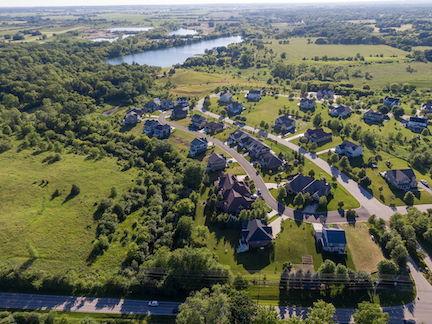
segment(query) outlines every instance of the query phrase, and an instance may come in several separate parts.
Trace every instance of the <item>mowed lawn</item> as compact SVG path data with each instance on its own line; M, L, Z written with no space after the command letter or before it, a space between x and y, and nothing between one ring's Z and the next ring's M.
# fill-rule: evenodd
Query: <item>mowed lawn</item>
M20 266L22 271L28 268L45 271L51 274L65 274L68 270L87 271L86 260L90 252L95 235L95 224L93 217L96 203L110 195L110 188L115 187L120 194L130 186L137 173L133 170L122 172L114 159L105 158L99 161L86 160L84 156L62 154L62 160L51 164L44 163L43 159L49 154L32 155L31 151L25 150L18 153L13 149L0 155L0 199L2 203L0 211L0 264ZM78 185L80 189L79 195L67 201L65 199L70 191L72 184ZM61 196L52 199L52 194L57 189L61 191Z

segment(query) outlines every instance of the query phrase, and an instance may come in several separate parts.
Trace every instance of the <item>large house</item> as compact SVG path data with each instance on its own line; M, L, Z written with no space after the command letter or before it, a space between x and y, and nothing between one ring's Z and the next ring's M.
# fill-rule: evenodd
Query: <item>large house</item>
M239 148L244 150L248 152L250 157L254 159L258 159L265 153L269 152L270 148L266 145L261 142L257 139L245 132L241 130L237 130L231 134L228 139L227 143L231 146L237 145Z
M324 252L334 253L341 254L346 254L346 249L347 241L346 239L345 230L340 228L323 227L323 225L318 223L314 223L313 226L314 230L314 234L316 242L320 244Z
M204 132L211 135L221 132L224 130L224 123L220 122L207 122L204 128Z
M194 130L200 130L204 128L206 126L207 122L206 118L203 116L198 114L194 114L191 118L191 123L190 128Z
M330 116L334 117L343 118L343 119L347 118L351 115L352 111L353 110L349 107L344 105L340 105L336 104L331 106L329 112Z
M306 138L308 142L314 143L318 146L320 146L324 144L332 141L332 134L330 133L325 132L322 128L317 128L319 129L309 129L304 133L304 137Z
M428 127L428 119L423 117L411 116L413 117L410 117L408 122L406 123L406 127L414 132L419 133L421 133L424 129Z
M400 102L400 99L396 98L389 97L385 97L383 101L384 106L389 107L387 108L392 108L396 106L399 106Z
M206 152L208 148L208 142L206 138L196 138L191 142L190 146L189 155L191 157L196 157Z
M224 174L219 180L218 185L218 194L221 196L222 200L218 202L218 207L224 212L235 215L239 214L241 210L250 208L255 199L251 192L249 188L243 181L239 181L236 176L228 174Z
M333 90L327 89L322 89L318 91L316 95L317 99L320 100L326 99L327 100L333 100L335 94Z
M258 162L263 170L270 170L274 171L280 169L283 165L283 160L281 159L273 153L269 151L260 156L258 160Z
M158 123L160 122L156 120L147 120L144 124L144 132L147 136L152 137L154 137L160 139L164 139L169 137L171 133L171 129L170 125Z
M299 104L298 104L300 109L303 111L311 111L315 110L316 106L315 100L307 98L301 98Z
M245 252L251 249L255 248L259 248L266 247L272 244L273 238L273 234L271 226L264 225L259 219L253 219L244 223L242 227L241 237L237 251L238 253Z
M336 146L335 151L337 154L346 156L349 158L354 158L362 156L363 153L361 145L358 145L347 140L344 140L340 145Z
M241 114L244 108L242 104L234 101L234 102L229 103L226 107L227 112L229 116L235 116Z
M177 120L186 118L188 113L188 107L185 107L179 106L178 105L174 107L171 114L171 119L173 120Z
M152 100L145 103L144 108L146 112L150 112L150 113L155 111L161 108L161 102L159 98L156 98Z
M397 170L389 170L384 172L384 178L394 187L400 190L405 191L417 191L417 180L415 175L412 169L399 169Z
M245 97L248 101L252 101L257 102L261 100L262 96L262 91L257 89L251 89L253 90L249 90Z
M134 109L133 109L129 111L128 111L125 116L123 120L123 124L124 126L135 125L139 122L141 117L139 113Z
M225 105L229 104L232 100L232 94L228 91L224 91L226 92L221 92L219 95L219 102L221 105Z
M283 115L278 117L275 121L274 129L275 131L280 133L285 134L289 132L295 132L295 129L296 121L286 115Z
M174 104L172 100L168 99L162 99L160 105L160 109L164 111L167 110L169 110L174 108Z
M300 193L304 194L308 193L312 199L317 200L321 197L325 197L329 195L331 191L330 185L326 181L322 180L318 180L312 177L304 175L300 173L289 179L286 185L287 194L296 195Z
M384 114L380 113L382 112L378 112L371 110L369 110L365 112L363 116L364 121L369 124L382 124L385 118Z
M212 153L209 157L207 166L207 170L211 172L221 171L225 169L227 165L227 160L223 155L215 153Z

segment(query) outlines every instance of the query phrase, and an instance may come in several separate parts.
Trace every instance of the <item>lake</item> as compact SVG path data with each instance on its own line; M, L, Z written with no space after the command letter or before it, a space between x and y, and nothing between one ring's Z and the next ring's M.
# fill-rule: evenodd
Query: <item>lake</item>
M191 44L175 47L171 47L162 49L152 50L114 58L106 60L108 63L114 65L125 63L129 64L136 63L142 65L146 64L147 65L163 67L169 67L176 64L183 64L187 58L197 55L204 54L206 50L227 45L234 43L238 43L242 41L241 36L232 36L230 37L222 37L210 40L204 40Z

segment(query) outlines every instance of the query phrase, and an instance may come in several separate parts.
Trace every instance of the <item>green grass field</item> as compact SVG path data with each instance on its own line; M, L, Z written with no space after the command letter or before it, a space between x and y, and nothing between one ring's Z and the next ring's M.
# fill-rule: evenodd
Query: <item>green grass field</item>
M34 155L28 150L17 152L10 150L0 155L0 199L2 206L0 213L0 221L2 228L0 236L0 264L17 265L23 271L28 268L45 271L50 274L64 274L68 271L89 272L86 260L92 248L92 242L95 236L95 223L92 218L96 202L109 196L111 187L115 187L120 193L130 186L136 174L133 170L121 172L115 160L106 158L96 162L88 160L84 157L70 154L62 154L62 160L52 164L42 162L48 154ZM80 187L80 194L68 201L64 201L73 183ZM52 199L51 195L57 189L61 191L61 196Z

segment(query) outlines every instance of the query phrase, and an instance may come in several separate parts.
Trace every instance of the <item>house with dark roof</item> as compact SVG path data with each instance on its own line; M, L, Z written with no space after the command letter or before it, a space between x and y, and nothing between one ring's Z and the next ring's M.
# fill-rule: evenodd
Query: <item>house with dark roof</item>
M154 137L160 139L164 139L169 137L171 133L171 127L168 125L159 123L159 121L155 120L147 120L144 124L144 132L147 136L152 137Z
M229 116L235 116L241 114L244 108L243 106L244 105L239 102L233 101L235 102L230 102L226 107L227 112Z
M296 195L300 193L304 194L308 193L312 199L317 200L321 197L325 197L329 195L331 191L331 187L326 181L322 180L318 180L312 177L303 175L304 174L299 173L287 181L286 187L287 193L292 195Z
M204 128L204 132L211 135L221 132L224 130L224 123L220 122L207 122Z
M227 213L235 215L239 214L241 210L250 208L255 199L251 192L249 188L243 181L239 181L235 175L225 174L220 177L217 187L218 189L218 194L221 198L221 201L218 202L218 208Z
M427 114L432 114L432 101L427 101L429 102L424 103L421 108L424 113Z
M371 124L380 124L384 122L385 116L381 112L377 112L372 110L368 110L363 114L363 118L366 123Z
M161 102L159 98L156 98L152 100L145 103L144 108L146 112L153 112L159 109L160 109Z
M212 153L209 157L207 165L207 170L211 172L221 171L225 169L227 165L227 160L223 155L215 153Z
M247 133L242 130L237 130L231 134L228 139L227 143L231 146L237 145L241 149L243 149L247 151L252 159L258 159L265 153L269 152L270 148L251 135Z
M122 122L124 126L132 126L137 124L140 120L140 115L134 110L132 110L127 112Z
M271 226L264 225L261 220L257 219L252 219L242 225L241 237L239 246L237 250L238 253L245 252L251 249L258 248L266 247L272 244L273 238L273 234Z
M188 107L175 106L172 111L171 115L171 119L173 120L177 120L186 118L188 114Z
M206 138L196 138L191 142L190 146L189 155L191 157L196 157L206 152L208 148L208 142Z
M188 109L189 105L189 100L185 97L178 97L175 103L176 108L177 107L185 108L187 107Z
M249 90L245 97L248 101L250 101L257 102L261 100L262 96L262 91L258 89L253 89Z
M388 170L383 173L384 178L389 182L389 184L398 189L404 191L417 191L417 180L415 174L412 169L399 169L395 170Z
M295 120L286 115L281 115L275 120L274 129L277 133L285 134L289 132L295 132L295 128L296 122Z
M308 142L314 143L318 146L319 146L323 145L332 141L332 133L328 133L323 130L322 128L317 128L319 129L309 129L304 133L304 137L306 138Z
M269 151L260 156L258 160L258 164L260 165L263 170L269 170L274 171L278 170L282 167L284 162L277 156L273 153Z
M330 89L321 89L317 92L316 96L318 100L322 100L324 99L329 100L333 100L333 99L335 95L334 91Z
M190 128L194 130L200 130L204 128L207 123L207 119L203 116L199 114L194 114L193 116L192 114Z
M172 100L168 99L162 99L160 105L160 109L164 111L169 110L174 108L174 104Z
M315 100L308 98L301 98L299 104L298 103L300 110L305 111L314 111L316 107L316 105Z
M345 230L341 228L331 227L324 227L320 224L314 224L314 233L315 239L321 246L323 251L331 253L344 254L346 253L346 248L347 242L345 232Z
M229 104L232 100L232 94L228 91L224 91L226 92L221 92L219 95L219 102L221 105L225 105Z
M417 133L421 133L424 129L428 127L428 119L424 117L421 117L413 116L411 117L410 117L408 122L406 123L406 127L412 131Z
M385 97L383 101L383 105L389 108L393 108L393 107L401 105L400 104L400 99L396 98L389 97Z
M340 145L336 146L335 151L338 155L341 155L346 156L349 158L356 158L362 156L363 152L362 150L362 146L354 143L347 140L344 140Z
M353 110L349 107L344 105L340 105L336 104L331 106L329 112L330 116L339 118L343 118L343 119L347 118L351 115L352 111Z

